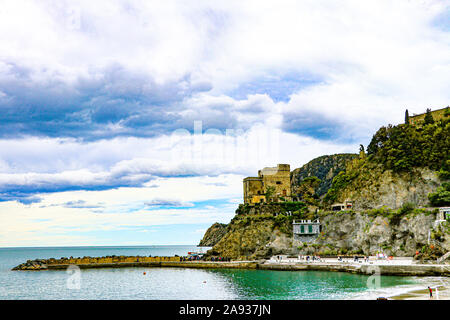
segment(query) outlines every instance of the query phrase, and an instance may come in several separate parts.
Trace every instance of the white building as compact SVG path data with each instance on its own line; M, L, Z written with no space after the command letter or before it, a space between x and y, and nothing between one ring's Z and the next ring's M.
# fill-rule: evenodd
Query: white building
M313 221L311 220L300 220L298 221L294 220L293 225L293 231L294 239L297 240L304 242L309 242L315 239L319 235L321 231L321 227L319 219Z

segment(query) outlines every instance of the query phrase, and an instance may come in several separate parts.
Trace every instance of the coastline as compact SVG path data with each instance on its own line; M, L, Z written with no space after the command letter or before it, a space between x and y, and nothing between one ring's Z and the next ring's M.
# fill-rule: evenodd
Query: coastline
M429 300L428 286L433 288L434 300L450 300L450 265L424 264L418 264L410 258L395 258L391 260L377 260L373 257L368 261L356 261L349 259L342 261L331 258L323 258L319 261L306 261L301 259L285 257L281 259L274 257L270 260L226 261L185 261L179 257L151 257L147 257L149 261L145 262L144 256L113 256L114 263L104 263L99 261L108 261L107 257L97 258L86 257L82 258L37 259L15 267L15 271L34 271L61 272L72 266L76 266L82 269L146 268L201 269L239 269L277 271L310 271L341 272L371 276L378 274L382 276L401 276L413 278L411 283L397 286L381 286L365 291L360 294L351 295L345 299L358 300L374 300L381 297L391 300ZM99 259L97 263L88 263L91 259ZM79 263L59 263L62 261L70 261ZM51 262L47 266L43 262ZM381 284L385 281L381 279Z
M150 258L142 257L118 257L116 261L109 261L104 258L78 258L71 261L65 260L39 260L29 261L14 268L11 270L20 271L62 270L74 265L81 269L102 268L154 267L167 267L212 269L219 268L229 268L292 271L305 271L309 270L320 271L346 272L358 274L372 275L376 273L382 275L409 276L441 276L450 277L450 265L442 264L418 264L414 263L409 259L401 259L392 261L350 262L339 262L335 259L324 259L320 261L309 262L297 259L273 260L226 261L183 261L178 257L154 257Z

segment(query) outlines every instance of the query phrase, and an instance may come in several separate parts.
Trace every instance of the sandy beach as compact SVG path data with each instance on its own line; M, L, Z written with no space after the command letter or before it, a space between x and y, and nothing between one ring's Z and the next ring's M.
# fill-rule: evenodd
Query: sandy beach
M426 277L424 280L424 289L416 289L397 295L389 297L389 299L394 300L450 300L450 279L446 278L441 278L433 279L428 283L426 283ZM428 286L432 287L433 296L431 299L429 293Z

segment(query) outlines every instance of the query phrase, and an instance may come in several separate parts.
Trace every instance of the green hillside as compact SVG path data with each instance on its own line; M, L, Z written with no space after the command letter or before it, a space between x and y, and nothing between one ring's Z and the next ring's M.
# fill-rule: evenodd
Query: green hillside
M328 190L331 186L333 178L342 171L345 170L347 163L358 156L355 154L344 153L342 154L326 155L314 159L301 167L294 170L291 174L291 185L295 194L300 185L309 177L316 177L321 180L315 190L315 194L319 197L327 193Z
M326 206L334 202L350 199L356 202L358 209L367 209L380 207L384 205L393 208L398 208L408 202L418 206L439 205L450 205L448 186L445 182L450 178L450 161L449 157L450 145L450 113L438 121L431 120L419 126L405 124L383 127L376 132L367 148L367 156L352 160L333 180L331 187L324 198L323 205Z

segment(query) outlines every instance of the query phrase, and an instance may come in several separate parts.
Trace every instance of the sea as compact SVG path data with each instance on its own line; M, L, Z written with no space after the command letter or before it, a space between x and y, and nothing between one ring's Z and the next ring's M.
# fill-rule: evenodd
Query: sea
M400 294L413 290L426 288L429 282L437 279L411 277L381 276L379 283L370 280L369 276L337 272L301 271L279 271L257 270L161 268L117 268L39 271L11 271L12 268L28 260L51 258L69 257L125 255L130 256L162 256L187 255L187 251L207 250L193 245L162 245L156 246L76 247L0 248L0 300L169 300L300 300L373 299Z

